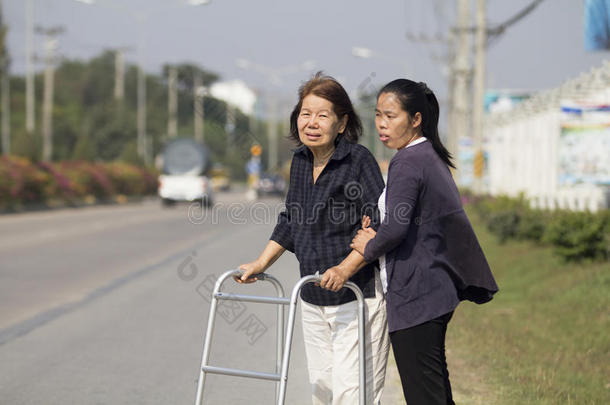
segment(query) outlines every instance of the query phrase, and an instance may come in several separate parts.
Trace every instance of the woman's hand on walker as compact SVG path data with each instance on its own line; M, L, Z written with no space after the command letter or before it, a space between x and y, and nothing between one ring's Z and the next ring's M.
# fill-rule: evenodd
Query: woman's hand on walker
M257 281L259 279L255 275L261 273L265 271L265 267L257 261L239 265L239 269L243 271L243 274L240 276L234 276L234 280L239 283L252 283Z
M319 285L323 288L336 292L340 290L348 279L347 272L340 266L333 266L325 271L323 274Z
M372 228L368 227L360 230L358 232L351 242L350 247L355 250L359 253L364 256L365 249L368 242L375 237L376 233Z

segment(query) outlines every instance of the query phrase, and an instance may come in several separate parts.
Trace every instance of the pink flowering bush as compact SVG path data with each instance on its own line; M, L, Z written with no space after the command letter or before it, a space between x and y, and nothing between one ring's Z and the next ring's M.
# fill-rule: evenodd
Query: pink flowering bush
M137 167L125 163L118 162L114 163L109 163L105 165L106 172L116 187L117 194L128 195L145 195L147 188L145 182L142 181L142 171Z
M79 197L92 196L101 199L106 199L115 195L115 187L110 178L107 172L104 164L79 161L72 161L70 162L63 162L58 165L60 172L69 179L74 189L75 194Z
M61 203L74 204L87 199L110 200L118 195L131 196L142 196L156 193L157 183L157 173L153 170L119 162L105 163L94 163L82 161L68 161L55 163L43 162L35 164L24 158L12 156L1 156L0 161L0 210L9 210L32 204L40 204Z
M2 156L0 159L0 209L8 208L13 206L42 201L53 180L48 174L40 170L28 160L24 158Z

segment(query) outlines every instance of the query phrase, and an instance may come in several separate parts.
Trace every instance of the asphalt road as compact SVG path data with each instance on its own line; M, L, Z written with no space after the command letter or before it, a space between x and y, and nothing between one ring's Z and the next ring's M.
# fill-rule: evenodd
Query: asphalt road
M0 216L0 404L193 404L209 305L209 293L215 277L241 263L254 259L268 239L280 208L278 200L268 200L246 207L240 202L241 194L218 195L219 206L202 216L190 215L187 204L163 209L157 200L121 206L105 206ZM218 318L211 359L213 365L273 372L275 361L275 306L248 303L238 308L226 308ZM212 375L206 381L205 404L273 404L275 386L273 382ZM288 385L287 404L310 404L300 323L297 319ZM298 279L298 267L293 255L285 254L270 270L289 291ZM242 287L231 281L226 283L228 290L271 296L275 290L265 282Z

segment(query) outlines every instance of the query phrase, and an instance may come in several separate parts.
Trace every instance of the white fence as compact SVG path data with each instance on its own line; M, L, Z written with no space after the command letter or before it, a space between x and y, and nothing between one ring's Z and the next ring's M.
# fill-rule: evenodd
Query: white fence
M486 122L486 147L488 154L488 191L493 195L501 195L516 196L523 192L535 207L553 209L559 208L596 211L600 209L608 208L608 185L592 184L564 185L559 182L559 154L562 119L561 106L562 101L569 100L582 104L597 105L610 105L610 62L606 62L603 66L568 82L559 88L537 94L507 112L490 114ZM610 158L610 148L606 155Z

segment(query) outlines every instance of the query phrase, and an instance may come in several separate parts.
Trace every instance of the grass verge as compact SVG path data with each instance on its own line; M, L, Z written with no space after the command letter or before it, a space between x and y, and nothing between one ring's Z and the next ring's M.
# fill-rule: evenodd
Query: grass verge
M550 248L537 246L527 242L509 242L501 244L471 215L475 229L500 288L493 301L482 306L466 303L461 304L449 326L447 344L453 385L464 387L473 384L486 384L492 392L480 394L489 395L488 402L501 405L510 404L564 405L610 404L610 264L606 263L565 264L553 254ZM458 369L452 369L451 357L459 359ZM464 399L456 403L465 405L474 402Z

